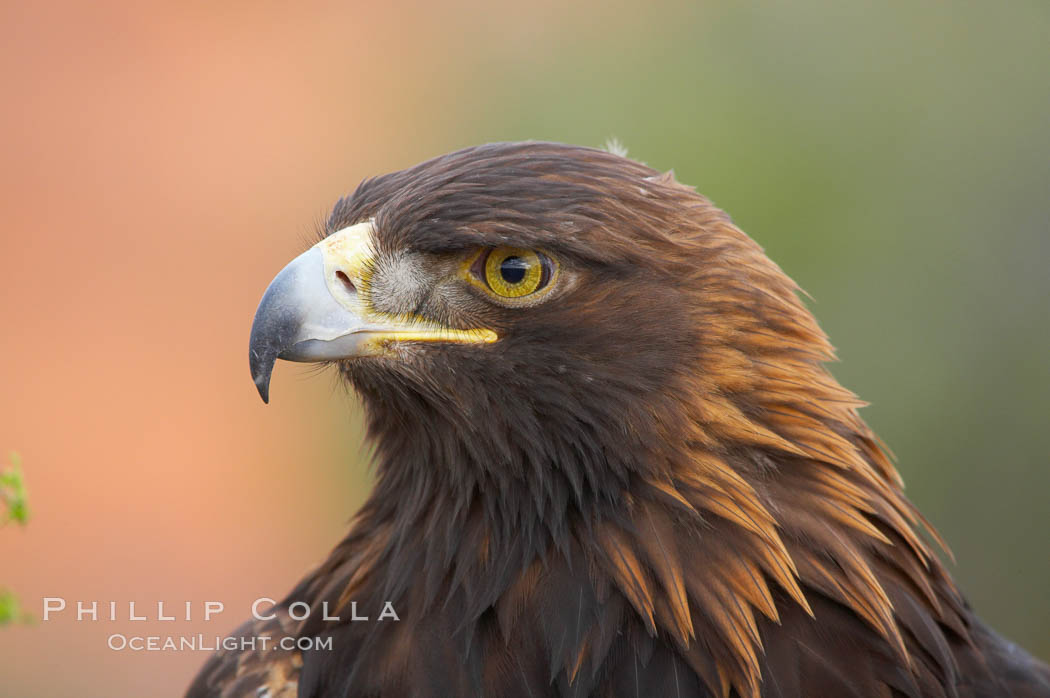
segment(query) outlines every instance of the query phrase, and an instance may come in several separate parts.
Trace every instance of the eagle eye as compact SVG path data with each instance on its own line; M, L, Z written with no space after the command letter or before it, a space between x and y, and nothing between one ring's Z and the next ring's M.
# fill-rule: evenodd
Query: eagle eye
M466 266L469 280L492 296L502 300L531 300L551 287L557 272L557 266L552 258L537 250L502 246L494 248L485 248L472 255Z

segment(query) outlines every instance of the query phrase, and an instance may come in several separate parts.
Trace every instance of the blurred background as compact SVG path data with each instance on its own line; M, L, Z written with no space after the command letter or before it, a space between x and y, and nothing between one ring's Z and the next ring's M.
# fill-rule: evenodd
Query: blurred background
M226 612L205 624L196 605L192 622L73 621L71 612L47 623L0 628L0 695L157 696L180 694L205 655L191 652L116 652L105 646L109 633L223 635L248 616L253 598L281 596L339 540L369 484L359 406L326 375L283 364L276 369L271 406L263 407L249 378L245 347L255 306L271 276L305 246L332 203L364 179L453 149L491 140L545 139L595 145L617 136L636 158L676 174L723 206L813 297L813 308L841 354L835 375L872 404L863 414L897 454L910 496L954 547L958 582L986 620L1043 658L1050 658L1050 367L1050 202L1050 4L953 2L636 3L619 9L599 1L564 3L5 2L0 8L0 153L0 450L22 454L33 516L27 528L0 530L0 579L39 619L42 596L99 602L224 601Z

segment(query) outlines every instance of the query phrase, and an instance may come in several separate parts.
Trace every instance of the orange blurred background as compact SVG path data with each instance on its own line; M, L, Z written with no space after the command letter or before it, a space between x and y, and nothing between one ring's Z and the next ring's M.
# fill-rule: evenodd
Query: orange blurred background
M159 696L180 694L206 655L192 652L114 652L105 645L109 633L223 635L247 616L252 599L281 596L338 541L368 486L359 410L331 377L283 364L276 368L271 406L261 404L247 372L247 336L255 306L272 275L303 248L330 205L364 178L479 141L531 137L599 144L612 135L672 133L631 153L664 168L682 166L667 139L690 133L691 123L674 118L675 91L648 112L619 103L615 76L602 73L607 60L633 85L645 84L691 40L686 25L713 42L709 23L750 38L746 49L759 56L774 25L752 30L752 17L665 3L604 15L602 3L533 5L226 2L80 2L5 3L0 7L3 153L0 250L0 452L17 449L24 459L33 517L27 528L0 530L0 580L39 618L41 598L146 604L196 602L194 622L73 622L70 610L50 622L0 629L0 696ZM755 151L765 143L730 133L736 124L778 142L777 127L722 114L729 142L737 144L726 182L754 177L754 187L724 191L721 201L789 198ZM788 230L807 226L802 201L752 216L768 233L759 241L797 261L785 267L805 278L821 240L776 241L771 217L802 216ZM727 50L724 66L696 60L684 69L705 72L711 107L684 80L677 87L691 110L720 113L713 104L747 96L740 89L718 92L718 70L743 70ZM1024 577L1012 592L1029 599L1049 582L1045 565L1028 571L1020 567L963 575L963 588L1011 593L995 575ZM1034 610L1000 608L990 619L1045 656L1050 643L1023 625L1050 618L1043 597ZM919 475L918 505L933 507L948 539L966 538L965 522L953 531L952 504L941 502ZM681 149L693 163L704 146L717 150L720 138L709 129ZM572 92L601 75L606 97L574 104ZM1044 535L1050 520L1045 504L1026 513L1025 526ZM877 347L849 349L858 371L880 361ZM204 600L224 601L227 611L206 624L198 612ZM514 107L516 90L534 97L536 111L526 118ZM690 184L717 183L720 173L694 167ZM842 159L863 170L879 144ZM629 69L631 52L648 53L652 71ZM829 283L825 299L853 277L845 270ZM830 6L816 3L808 16L818 20ZM847 119L859 107L846 101L838 104ZM838 176L810 183L835 190ZM1032 421L1029 449L1042 449ZM559 81L559 92L537 88L542 81ZM799 112L774 114L798 125ZM845 203L827 216L849 216ZM993 536L1010 537L1009 521ZM804 157L821 158L816 142ZM853 26L865 18L836 18ZM928 13L925 27L943 20Z

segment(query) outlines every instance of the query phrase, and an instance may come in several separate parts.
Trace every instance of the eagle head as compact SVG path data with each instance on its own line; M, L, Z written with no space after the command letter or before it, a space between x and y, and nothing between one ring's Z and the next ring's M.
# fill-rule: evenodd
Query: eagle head
M251 373L265 402L275 359L333 363L365 399L373 416L400 424L411 418L429 440L448 433L470 461L497 474L550 464L556 472L582 459L589 462L571 475L587 478L591 488L615 494L635 472L665 458L669 438L710 439L699 423L724 418L746 429L746 391L756 384L756 363L780 334L799 359L826 357L828 349L814 322L797 300L793 283L717 207L667 174L603 150L544 143L490 144L443 156L404 171L368 180L335 206L320 241L286 267L266 290L251 331ZM718 404L698 404L703 394Z

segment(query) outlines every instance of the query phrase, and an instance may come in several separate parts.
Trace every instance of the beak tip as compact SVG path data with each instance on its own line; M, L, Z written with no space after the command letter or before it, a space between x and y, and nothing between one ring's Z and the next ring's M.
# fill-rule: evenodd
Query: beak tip
M265 351L262 357L259 352L252 350L250 353L250 366L252 378L260 397L266 405L269 401L269 393L270 381L276 358Z
M265 404L270 404L270 378L273 374L273 369L274 359L267 361L252 361L252 380L255 384L255 389L259 391L259 396Z

